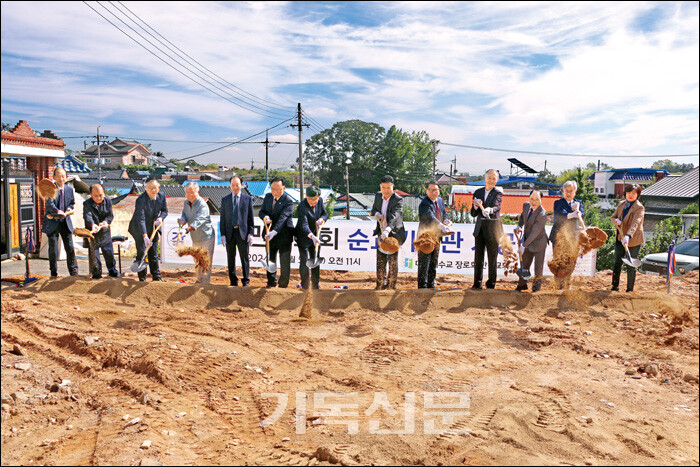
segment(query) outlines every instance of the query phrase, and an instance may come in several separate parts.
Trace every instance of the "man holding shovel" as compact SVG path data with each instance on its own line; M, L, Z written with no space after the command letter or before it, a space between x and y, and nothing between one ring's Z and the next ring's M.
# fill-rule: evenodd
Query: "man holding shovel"
M159 192L160 185L156 179L149 179L145 187L146 191L137 198L134 213L127 230L135 240L137 250L136 261L143 260L146 254L148 255L148 262L153 281L161 281L158 247L160 233L158 231L168 214L165 194ZM147 273L145 269L138 271L139 281L145 281Z
M426 185L426 197L424 197L419 206L419 225L418 232L429 231L433 231L440 240L441 234L447 232L451 223L448 218L444 203L440 196L440 190L436 180L430 180ZM440 250L440 244L438 243L432 253L428 254L418 251L418 288L424 288L435 289L435 284L436 271Z
M514 231L517 236L523 235L520 244L519 253L521 256L521 271L527 271L529 276L529 270L534 258L535 266L535 277L533 283L532 291L536 292L540 290L541 286L545 255L548 242L549 242L545 229L547 218L547 214L541 203L542 196L540 190L533 190L530 194L530 201L523 204L523 210L518 219L518 225ZM519 274L519 279L516 291L528 290L527 280L524 274Z
M403 222L403 199L394 192L394 179L389 175L385 175L380 180L380 192L376 193L371 213L377 220L377 225L373 234L379 237L378 244L390 237L396 239L400 246L406 241L406 234ZM387 289L395 289L398 276L398 252L391 254L384 253L378 246L376 263L377 271L377 281L376 290ZM387 275L387 262L390 267Z
M42 223L42 232L47 234L49 247L49 264L51 277L57 277L58 241L60 235L65 249L69 274L73 276L78 274L78 267L72 238L74 229L71 218L75 205L75 201L73 188L65 184L67 176L65 170L61 167L56 167L53 172L54 182L57 188L55 197L46 199L45 206L46 215Z
M284 193L285 187L283 179L277 178L271 182L271 193L266 194L259 215L265 225L262 235L265 240L269 242L269 253L266 266L267 270L267 287L275 287L286 288L289 282L290 272L291 250L295 231L292 217L294 208L292 197ZM276 275L276 259L279 252L281 271L278 283Z
M196 271L197 277L197 282L209 284L210 281L215 243L215 233L211 223L210 212L206 202L199 195L199 185L195 182L190 182L185 187L186 200L183 206L182 214L178 221L180 227L187 225L187 231L190 235L192 242L194 248L201 248L208 252L210 263L210 267L205 271L199 266Z
M95 184L90 187L90 199L86 200L83 205L83 217L85 224L85 228L93 231L93 238L90 242L91 252L95 257L94 264L95 268L91 272L92 278L96 279L100 279L102 275L102 266L100 258L100 248L102 251L110 277L119 277L119 273L116 267L113 249L110 225L113 220L112 200L105 196L104 189L101 184Z
M314 186L306 188L306 198L298 205L298 219L296 227L297 243L299 250L300 260L300 264L299 268L302 288L306 289L309 285L309 275L311 275L311 286L315 289L320 289L319 285L320 277L320 259L317 254L320 243L319 234L321 225L329 218L322 201L320 203L320 189Z

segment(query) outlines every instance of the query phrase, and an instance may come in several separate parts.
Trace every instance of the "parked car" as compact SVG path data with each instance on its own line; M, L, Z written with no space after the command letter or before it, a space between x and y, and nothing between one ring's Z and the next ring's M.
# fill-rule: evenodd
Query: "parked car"
M699 268L699 247L700 243L698 238L692 238L684 241L676 245L675 251L676 255L676 275L681 275ZM640 271L646 274L659 275L667 275L668 252L662 252L660 253L652 254L645 256L642 260Z

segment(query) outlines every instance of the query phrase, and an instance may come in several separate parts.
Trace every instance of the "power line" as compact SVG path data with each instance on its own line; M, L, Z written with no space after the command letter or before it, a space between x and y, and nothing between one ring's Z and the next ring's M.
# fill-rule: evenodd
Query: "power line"
M614 155L592 154L580 154L556 153L515 150L473 146L451 143L447 143L440 141L441 145L483 150L517 153L528 154L554 156L575 157L598 158L653 158L698 157L700 154L661 155Z
M279 108L280 106L289 109L293 109L294 107L274 103L265 100L245 91L239 87L227 81L200 63L182 50L166 38L140 17L120 1L118 1L119 4L147 27L139 26L145 31L174 53L186 60L191 64L195 65L201 70L206 70L209 76L215 76L221 82L226 83L230 89L235 89L235 92L244 98L254 102L258 101L259 104L274 110L282 110L284 116L288 115L288 111ZM152 31L181 53L176 52L170 47L162 41L154 36L150 31ZM114 6L114 2L108 2L111 4ZM252 96L247 98L245 95ZM122 15L125 12L121 11Z
M283 121L272 127L252 135L246 137L240 140L232 142L221 147L191 156L180 159L173 159L174 162L188 161L194 158L202 156L237 144L241 144L250 139L260 135L265 132L275 128L294 119L291 118Z
M294 109L294 106L277 103L260 98L246 91L232 83L229 82L212 71L203 65L186 53L162 35L156 30L137 15L120 1L117 2L121 5L150 29L166 41L187 57L189 58L204 69L208 71L222 81L241 92L262 103L273 104L270 107L276 106L290 109Z
M278 119L278 117L272 116L247 107L242 103L238 103L224 96L207 86L187 75L177 68L159 56L154 52L145 46L103 15L91 6L85 1L82 2L126 36L148 52L180 74L196 84L206 89L219 97L220 97L237 106L255 113L264 117ZM127 24L120 18L103 5L98 2L95 2L122 23L152 45L152 43L137 31ZM157 49L162 52L162 50L156 46L153 46ZM183 65L176 60L175 61L179 65ZM182 67L186 69L188 67Z

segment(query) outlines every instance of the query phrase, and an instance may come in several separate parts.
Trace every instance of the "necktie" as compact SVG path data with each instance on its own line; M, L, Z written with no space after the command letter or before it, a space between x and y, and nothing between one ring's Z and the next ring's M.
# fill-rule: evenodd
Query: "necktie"
M526 221L530 219L529 218L532 214L533 213L533 209L531 208L529 211Z
M234 197L233 208L233 216L234 226L238 225L238 196L234 194L233 199Z
M64 188L61 188L60 193L61 200L60 205L61 211L65 212L65 203Z
M439 218L440 216L440 211L439 209L437 199L435 202L435 207L436 217Z
M277 199L275 198L273 198L272 209L274 209L276 205L277 201Z

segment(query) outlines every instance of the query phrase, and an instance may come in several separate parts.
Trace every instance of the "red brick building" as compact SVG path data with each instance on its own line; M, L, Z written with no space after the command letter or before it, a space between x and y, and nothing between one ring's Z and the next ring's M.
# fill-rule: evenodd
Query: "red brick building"
M48 129L39 135L33 131L25 120L20 120L10 132L1 131L1 153L3 162L7 161L10 168L9 174L3 173L3 184L9 185L6 193L10 194L6 200L3 196L3 234L7 226L11 240L10 245L14 248L18 240L23 243L24 231L27 225L33 225L35 241L39 244L40 238L41 222L45 212L44 202L40 198L36 189L40 180L46 178L53 179L53 171L58 160L65 158L65 142ZM35 207L33 218L30 223L27 217L31 211L26 209L31 201ZM25 180L24 184L20 183L13 188L14 180ZM9 212L11 217L5 218L5 212ZM10 212L13 208L17 212Z

